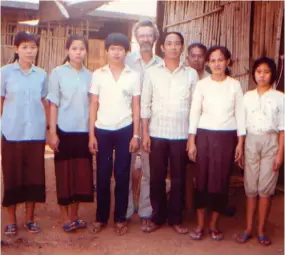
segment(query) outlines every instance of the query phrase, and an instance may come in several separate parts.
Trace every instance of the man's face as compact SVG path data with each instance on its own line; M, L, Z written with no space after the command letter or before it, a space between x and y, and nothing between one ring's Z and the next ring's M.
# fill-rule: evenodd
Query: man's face
M203 71L204 70L205 62L205 54L203 50L201 48L197 47L193 47L188 53L188 62L190 66L190 67L194 68L197 72Z
M107 51L107 55L108 63L111 64L123 64L125 59L126 53L126 51L124 47L123 46L115 45L111 45Z
M154 35L154 29L151 27L145 26L141 26L143 27L139 27L136 33L136 37L140 47L140 51L147 52L152 52L152 50L154 43L155 40Z
M162 47L162 51L164 52L165 56L165 58L175 60L175 59L179 59L179 61L183 50L183 45L179 36L175 34L168 34L166 38L164 43Z

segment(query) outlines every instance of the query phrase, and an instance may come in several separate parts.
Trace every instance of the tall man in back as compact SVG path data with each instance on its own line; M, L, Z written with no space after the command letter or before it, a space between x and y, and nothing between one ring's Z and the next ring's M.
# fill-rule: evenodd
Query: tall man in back
M162 61L162 59L157 56L153 54L153 47L159 36L159 32L155 24L152 21L146 20L136 23L133 30L136 39L139 45L139 51L133 52L128 55L126 59L126 64L141 74L142 83L144 79L145 71L150 67ZM132 172L134 169L136 160L141 159L142 167L142 176L140 186L140 194L138 206L138 214L141 219L142 224L141 229L144 231L150 221L152 214L152 209L150 199L150 179L149 158L149 154L141 150L137 153L133 153L132 157L131 170ZM132 178L130 178L129 200L127 214L126 216L128 220L131 218L135 210L132 188Z

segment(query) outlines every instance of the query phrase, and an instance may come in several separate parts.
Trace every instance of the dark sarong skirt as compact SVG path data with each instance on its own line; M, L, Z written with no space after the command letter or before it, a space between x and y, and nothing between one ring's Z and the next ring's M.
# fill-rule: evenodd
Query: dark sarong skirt
M224 211L228 202L228 190L230 177L233 167L235 150L237 143L237 131L215 131L202 129L198 129L196 139L197 154L195 168L196 189L194 197L195 207L198 208L205 208L207 207L216 212L220 213Z
M5 207L24 202L45 202L46 195L45 192L45 172L44 161L45 141L8 141L2 133L2 146L1 150L2 156L2 168L3 174L4 194L2 204Z
M58 128L57 133L60 141L59 144L59 152L55 153L55 170L58 204L63 205L67 205L78 202L94 202L93 189L93 179L92 156L89 151L88 144L88 133L84 132L64 132Z

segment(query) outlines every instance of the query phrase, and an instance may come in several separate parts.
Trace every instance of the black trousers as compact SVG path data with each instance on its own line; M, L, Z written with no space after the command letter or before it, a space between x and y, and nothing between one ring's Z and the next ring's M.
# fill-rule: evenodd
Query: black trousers
M187 159L186 146L188 140L171 140L151 137L151 149L149 161L150 161L150 197L153 210L152 220L155 224L162 225L168 220L168 225L174 225L181 224L182 220L182 214L184 207L185 181L185 175ZM168 159L170 162L170 170L171 188L169 201L167 204L166 189L166 185L165 181L167 174Z
M114 171L115 183L115 203L114 222L122 222L126 221L126 215L128 203L130 170L131 158L131 154L129 151L129 144L133 134L133 126L130 125L126 127L115 131L104 130L96 128L95 132L98 143L97 164L97 204L96 221L103 223L107 223L109 218L111 197L110 187L113 165L113 148L115 151Z

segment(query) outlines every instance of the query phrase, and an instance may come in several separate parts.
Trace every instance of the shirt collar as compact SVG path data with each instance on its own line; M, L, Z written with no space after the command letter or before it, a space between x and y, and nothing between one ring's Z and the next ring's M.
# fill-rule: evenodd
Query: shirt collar
M74 69L71 65L69 61L68 61L63 64L63 65L72 69ZM86 71L86 68L83 64L82 67L80 71L78 72L82 72Z
M125 64L125 66L122 72L131 72L132 70L129 66ZM101 70L106 71L111 71L109 65L108 64L104 66L101 68Z
M175 68L177 69L173 72L176 72L182 68L185 70L186 68L185 64L182 62L180 62L178 68ZM159 64L158 62L158 67L163 68L167 69L166 68L165 62L163 59Z
M17 70L21 70L22 72L22 70L17 60L13 65L14 65L14 69ZM36 72L36 68L35 65L32 64L32 65L28 73L32 72Z
M154 54L152 58L149 62L149 63L145 65L149 66L155 64L159 62L158 59L158 57ZM142 61L142 57L139 51L135 51L137 52L134 52L134 56L135 62Z

